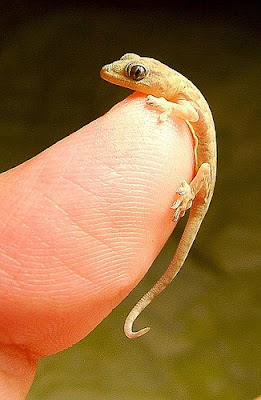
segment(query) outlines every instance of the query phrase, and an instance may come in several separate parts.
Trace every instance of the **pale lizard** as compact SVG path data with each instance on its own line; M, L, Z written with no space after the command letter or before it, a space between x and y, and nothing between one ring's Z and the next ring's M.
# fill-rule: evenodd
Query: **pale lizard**
M141 312L174 278L182 266L194 241L201 224L207 211L212 197L215 184L217 156L215 130L213 118L207 102L195 85L184 76L155 59L139 56L133 53L127 53L118 60L103 67L100 74L102 78L114 84L147 94L146 103L160 111L160 121L166 120L169 116L174 115L186 121L193 135L195 142L195 176L189 185L184 179L177 191L179 198L175 200L171 208L175 210L172 220L177 221L191 207L188 220L174 256L166 271L153 287L147 292L133 308L127 317L124 326L124 330L127 337L134 338L141 336L149 331L149 326L133 333L133 323Z

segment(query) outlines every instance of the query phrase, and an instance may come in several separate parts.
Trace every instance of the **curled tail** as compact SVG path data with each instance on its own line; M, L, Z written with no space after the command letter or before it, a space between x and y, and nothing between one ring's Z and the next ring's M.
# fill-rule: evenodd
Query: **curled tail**
M203 219L207 211L209 204L197 204L196 198L191 208L188 220L181 238L174 256L167 269L165 272L152 288L143 296L133 308L125 320L124 329L125 335L129 338L137 338L147 333L151 329L148 327L144 328L136 332L133 332L133 326L134 322L139 315L152 301L156 297L168 286L178 273L187 257L190 249L194 241Z

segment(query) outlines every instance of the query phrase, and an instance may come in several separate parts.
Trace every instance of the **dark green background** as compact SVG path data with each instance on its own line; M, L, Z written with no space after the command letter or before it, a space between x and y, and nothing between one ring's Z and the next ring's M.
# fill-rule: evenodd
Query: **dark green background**
M212 205L184 268L171 286L140 318L140 325L149 324L153 329L147 336L135 341L126 340L122 331L123 320L133 304L157 279L172 256L181 227L176 231L141 284L102 324L85 339L68 350L45 359L40 363L38 373L28 400L88 399L189 400L249 400L261 393L261 361L260 230L258 194L258 144L260 124L258 89L260 79L259 34L256 21L260 10L254 1L240 6L233 2L224 7L207 3L165 2L155 5L149 2L129 6L116 1L103 4L96 2L3 1L4 11L1 17L3 36L0 71L1 75L1 135L0 168L5 170L22 162L99 116L127 95L129 91L107 84L99 78L100 66L118 58L127 51L156 58L183 73L199 87L209 101L216 123L219 153L218 180Z

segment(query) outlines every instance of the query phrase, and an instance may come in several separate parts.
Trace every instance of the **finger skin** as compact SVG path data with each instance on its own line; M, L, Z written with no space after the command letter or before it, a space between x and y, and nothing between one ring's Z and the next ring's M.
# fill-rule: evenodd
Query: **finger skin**
M0 180L0 310L0 342L3 347L13 346L27 352L28 357L36 360L47 354L57 352L73 344L85 336L124 299L142 278L161 249L175 226L170 208L175 198L174 194L182 179L191 180L194 169L193 140L185 122L178 118L159 123L159 113L145 103L145 95L135 93L111 109L108 113L64 139L27 162L1 175Z

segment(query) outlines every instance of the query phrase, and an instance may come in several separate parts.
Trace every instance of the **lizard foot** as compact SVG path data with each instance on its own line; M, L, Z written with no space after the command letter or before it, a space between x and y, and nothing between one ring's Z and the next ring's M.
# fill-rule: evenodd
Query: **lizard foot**
M146 103L149 105L153 107L160 108L160 109L164 108L166 102L168 101L164 98L160 97L156 97L152 95L148 95L146 99Z
M160 98L150 95L148 95L146 99L146 103L150 106L154 107L160 111L161 111L160 115L159 116L159 122L163 122L167 120L167 118L171 115L172 111L168 101L165 98L161 97Z
M180 187L178 188L176 192L180 197L175 201L171 207L171 209L174 209L175 211L173 215L173 222L177 222L179 218L184 216L185 212L191 207L195 196L192 192L191 186L184 180L182 180L181 183Z

